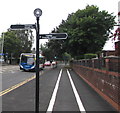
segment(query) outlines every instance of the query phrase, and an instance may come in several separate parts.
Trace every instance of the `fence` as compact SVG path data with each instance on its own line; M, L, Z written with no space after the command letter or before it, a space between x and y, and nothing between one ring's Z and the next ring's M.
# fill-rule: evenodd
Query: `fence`
M74 63L84 66L88 67L95 68L103 70L111 71L120 73L120 57L105 57L107 58L95 59L86 59L74 61Z
M70 63L75 72L86 82L98 93L106 100L115 108L119 111L120 111L120 72L120 66L118 62L120 62L120 58L106 58L104 59L99 59L85 60L73 61Z

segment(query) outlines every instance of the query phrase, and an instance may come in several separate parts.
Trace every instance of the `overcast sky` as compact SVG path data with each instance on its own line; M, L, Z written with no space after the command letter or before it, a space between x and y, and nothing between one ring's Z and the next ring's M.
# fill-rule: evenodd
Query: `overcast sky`
M33 24L37 21L36 20L33 13L34 9L39 8L43 11L42 15L40 18L40 33L49 33L57 26L61 23L62 19L65 20L67 19L68 14L72 14L70 13L75 12L79 9L83 9L87 6L85 5L95 5L99 7L101 11L102 10L105 10L109 12L107 13L114 13L114 15L117 15L118 11L118 1L120 0L0 0L0 34L3 32L7 31L11 24Z

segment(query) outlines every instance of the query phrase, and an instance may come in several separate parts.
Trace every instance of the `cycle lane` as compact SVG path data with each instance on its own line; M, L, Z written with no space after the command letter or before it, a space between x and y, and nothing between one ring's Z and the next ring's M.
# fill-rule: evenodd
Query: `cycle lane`
M74 111L72 112L76 111L80 111L79 110L75 96L70 82L69 79L69 77L68 77L66 69L63 69L63 71L60 82L57 94L55 103L54 104L53 112L58 111L68 112L72 111L70 112Z
M74 83L78 92L82 102L85 108L88 113L95 113L93 112L98 113L96 112L100 113L98 112L107 113L118 113L112 106L99 95L85 82L81 79L79 75L77 75L71 68L69 71L73 80Z

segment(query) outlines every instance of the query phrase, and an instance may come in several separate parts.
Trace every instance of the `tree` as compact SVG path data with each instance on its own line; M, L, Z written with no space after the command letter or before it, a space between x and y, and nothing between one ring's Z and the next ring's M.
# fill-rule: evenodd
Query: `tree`
M50 60L54 57L53 56L50 50L46 45L46 44L42 45L41 44L40 50L42 51L42 55L46 57L45 58L46 60Z
M11 56L14 57L16 59L18 59L21 53L24 52L31 52L32 42L33 44L33 38L32 31L24 30L19 30L17 31L9 31L5 33L4 34L4 47L3 51L6 55L7 52L9 59Z
M75 13L69 14L67 20L62 20L62 23L51 32L55 32L57 33L62 32L67 32L68 34L68 39L63 41L59 41L59 44L62 45L62 49L65 51L62 53L66 52L70 53L72 56L73 57L78 56L82 54L91 53L96 53L99 51L101 51L105 43L108 38L109 34L115 23L115 17L112 13L110 14L106 11L105 10L101 11L98 10L100 9L96 6L92 5L91 6L87 5L85 9L76 11ZM52 41L55 43L58 41ZM53 51L56 51L56 48L54 48L55 50ZM51 43L51 40L50 42L47 43ZM51 46L53 46L52 44ZM57 51L58 53L58 50Z
M61 47L63 47L59 44L62 44L58 42L60 41L51 40L51 41L48 42L50 43L47 43L43 45L42 45L40 49L41 49L42 53L45 57L47 60L55 60L55 58L56 56L58 61L58 59L61 60L62 56L62 52L63 54L62 49Z
M66 52L63 54L63 60L64 58L65 66L71 59L71 55Z

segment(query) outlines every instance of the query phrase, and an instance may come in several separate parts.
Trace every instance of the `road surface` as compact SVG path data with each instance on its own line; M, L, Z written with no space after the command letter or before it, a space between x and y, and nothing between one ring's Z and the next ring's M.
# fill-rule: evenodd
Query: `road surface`
M114 113L115 109L110 105L101 97L76 74L72 69L68 69L63 66L65 65L59 65L58 67L53 69L51 68L46 71L42 71L44 72L40 74L40 93L39 98L40 96L39 110L44 112L51 111L64 111L73 113L75 112L84 113L91 112L96 112L101 111L105 113L109 112ZM6 111L13 113L13 111L22 111L34 112L35 110L35 77L35 73L24 72L18 71L20 70L16 67L15 71L11 75L6 73L6 77L8 74L9 78L8 76L9 79L14 78L13 80L18 82L17 84L19 84L18 86L12 89L12 84L8 87L8 85L5 86L3 92L6 91L2 96L2 109L3 113ZM5 88L9 89L10 90L5 91L7 90ZM28 79L32 77L34 78L30 79ZM21 80L17 81L17 79ZM3 79L5 80L4 76Z

